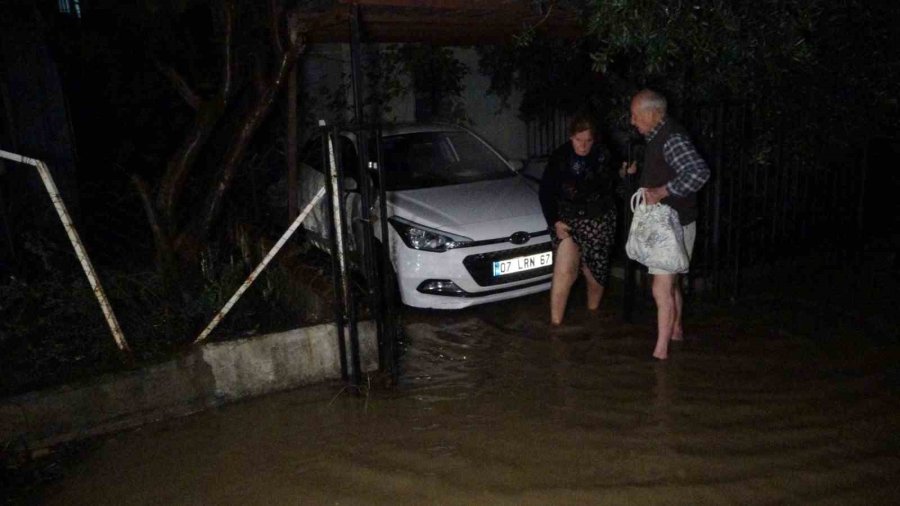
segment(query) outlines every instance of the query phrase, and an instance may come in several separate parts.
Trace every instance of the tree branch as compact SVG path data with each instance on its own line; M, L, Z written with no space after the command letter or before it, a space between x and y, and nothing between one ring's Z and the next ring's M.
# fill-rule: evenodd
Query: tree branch
M173 85L175 89L184 100L192 109L197 110L200 105L200 98L193 90L183 77L172 67L167 65L163 65L155 56L151 56L152 61L157 68Z
M157 196L157 207L163 214L167 222L172 224L178 199L182 193L186 178L225 110L233 93L234 62L233 49L233 34L235 11L234 0L225 0L219 4L217 19L221 25L222 39L222 79L217 96L207 100L195 99L197 103L194 108L197 112L193 125L179 148L169 160Z
M270 27L270 34L272 38L272 43L277 54L280 55L284 53L284 47L279 26L279 21L281 17L282 9L279 0L270 0L269 5Z
M208 235L214 221L220 212L224 196L230 187L237 167L245 152L250 141L269 112L278 94L283 87L300 54L305 48L305 40L302 34L303 28L292 13L289 18L288 26L290 31L289 37L290 45L281 56L277 71L267 83L265 90L258 97L256 101L248 111L235 138L224 157L218 180L206 202L195 225L180 235L176 240L176 247L188 240Z
M222 83L220 89L220 95L226 105L233 92L233 77L234 73L233 48L233 31L235 7L233 0L225 0L221 5L222 24L223 36L223 60Z
M161 182L157 198L157 206L169 223L173 223L173 219L177 200L181 193L187 176L218 122L225 110L225 102L220 96L203 103L197 114L193 125L176 153L170 158Z
M160 224L156 211L153 205L148 184L141 177L134 173L130 173L129 176L131 181L135 187L139 196L147 217L153 237L157 247L157 252L162 252L169 248L168 242Z

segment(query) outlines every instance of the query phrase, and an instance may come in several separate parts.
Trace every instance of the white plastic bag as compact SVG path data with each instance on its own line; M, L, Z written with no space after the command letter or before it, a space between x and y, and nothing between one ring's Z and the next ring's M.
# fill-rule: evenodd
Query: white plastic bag
M631 208L634 214L626 244L626 253L628 257L649 267L673 273L686 273L690 264L684 245L683 228L680 224L677 211L667 205L658 203L651 206L645 203L644 188L639 188L631 198Z

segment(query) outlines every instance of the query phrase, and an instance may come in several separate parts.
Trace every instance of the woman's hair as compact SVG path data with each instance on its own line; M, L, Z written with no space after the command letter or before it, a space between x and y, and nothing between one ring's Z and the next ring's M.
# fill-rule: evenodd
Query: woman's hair
M569 121L569 135L573 136L580 132L587 130L591 130L592 135L596 136L597 132L596 124L592 116L586 113L578 113Z

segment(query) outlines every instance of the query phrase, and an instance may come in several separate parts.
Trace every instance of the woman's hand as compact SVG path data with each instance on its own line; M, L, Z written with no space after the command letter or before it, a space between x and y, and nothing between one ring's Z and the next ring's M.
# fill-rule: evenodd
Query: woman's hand
M629 164L627 162L623 162L619 172L620 177L623 178L627 175L631 175L636 173L637 169L636 162Z
M557 221L554 226L555 232L557 237L560 241L565 239L571 236L570 232L571 228L565 223L561 221Z
M664 184L663 186L645 189L645 202L650 205L654 205L658 203L669 195L669 193L666 186Z

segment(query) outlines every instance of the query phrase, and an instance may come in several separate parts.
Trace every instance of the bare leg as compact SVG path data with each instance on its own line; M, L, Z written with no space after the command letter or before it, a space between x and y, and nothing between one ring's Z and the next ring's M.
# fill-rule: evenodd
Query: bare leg
M668 346L672 335L675 313L675 308L674 283L676 275L672 274L658 274L653 276L652 291L657 306L658 328L658 337L653 356L658 359L663 360L667 359L668 355Z
M604 293L604 286L597 282L593 276L589 268L586 265L581 267L586 281L587 306L590 311L594 311L598 309Z
M580 261L580 250L572 238L566 238L561 241L557 249L554 261L554 268L551 289L551 324L556 325L561 324L565 311L569 294L572 286L577 278Z
M673 289L675 308L675 313L671 341L683 341L683 335L682 318L683 298L681 288L681 275L675 277L676 278L673 284Z

